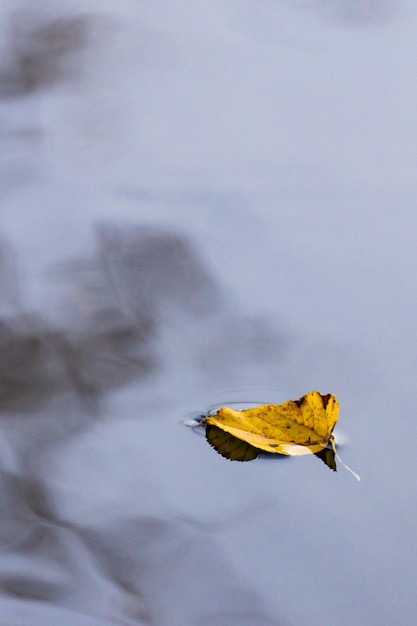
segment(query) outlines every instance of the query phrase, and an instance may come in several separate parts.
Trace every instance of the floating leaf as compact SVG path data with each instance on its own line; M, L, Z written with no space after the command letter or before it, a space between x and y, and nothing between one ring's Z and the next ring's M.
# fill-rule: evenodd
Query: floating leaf
M279 405L267 404L240 411L224 407L215 414L206 416L203 421L207 424L213 425L260 450L268 452L289 455L295 455L319 452L327 446L332 436L332 432L338 418L339 403L332 394L322 395L317 391L312 391L295 401L288 401Z
M262 452L273 454L294 455L315 454L331 469L336 471L335 457L342 462L337 453L332 433L338 418L339 404L334 395L330 394L323 395L316 391L311 391L295 401L288 401L279 405L267 404L239 411L224 407L218 410L216 414L205 416L202 421L206 426L206 437L209 443L223 456L231 460L246 461L255 459ZM359 480L359 476L345 465L346 469Z

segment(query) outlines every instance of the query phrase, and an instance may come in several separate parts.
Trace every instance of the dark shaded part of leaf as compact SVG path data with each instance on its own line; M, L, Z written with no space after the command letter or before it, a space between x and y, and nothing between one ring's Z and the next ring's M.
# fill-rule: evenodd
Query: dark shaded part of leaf
M260 452L258 449L251 445L238 439L229 433L228 433L213 425L207 425L206 430L206 438L209 444L221 455L225 458L235 461L250 461L255 459L259 456Z
M337 467L336 463L334 450L331 448L325 448L314 454L316 455L315 456L322 460L328 467L334 471L337 471Z

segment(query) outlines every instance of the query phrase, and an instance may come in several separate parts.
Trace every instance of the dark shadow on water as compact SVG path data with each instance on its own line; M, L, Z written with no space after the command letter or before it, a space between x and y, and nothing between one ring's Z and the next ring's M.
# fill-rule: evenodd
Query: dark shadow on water
M54 515L51 501L37 482L5 473L0 473L0 547L2 555L2 565L0 569L0 595L19 600L39 600L46 606L59 606L103 618L121 617L134 620L139 624L151 624L150 611L146 601L140 594L124 589L112 575L110 565L105 571L86 540L81 530L60 520ZM111 607L102 601L109 593L113 596Z
M327 19L344 24L345 26L361 28L373 28L384 25L394 18L397 8L397 2L394 0L318 0L309 7L315 9Z
M53 18L38 12L21 10L16 12L10 17L5 29L7 47L0 64L0 97L6 98L27 96L34 92L53 86L78 74L79 67L71 56L86 47L92 30L92 20L90 16L80 15Z
M23 411L37 412L56 394L72 391L89 400L151 374L159 365L154 343L167 310L180 310L192 317L203 317L214 311L220 302L219 292L213 280L189 242L179 234L137 227L124 227L105 225L97 229L97 253L90 258L65 261L48 272L46 277L52 289L57 285L62 303L62 319L59 326L40 313L26 311L16 268L19 262L4 241L0 247L0 304L8 313L0 318L0 410L11 412Z
M256 329L248 345L238 333L234 339L230 327L234 318L223 324L223 294L193 245L179 233L164 230L106 224L96 228L96 249L84 258L66 259L46 272L48 290L58 289L61 315L50 319L47 314L27 309L23 277L18 274L19 260L7 243L0 241L0 434L11 450L10 467L16 461L15 472L2 470L4 459L0 463L0 596L17 602L32 601L126 624L169 624L174 613L180 626L195 626L199 624L277 626L282 622L269 617L259 594L244 582L225 556L221 543L215 538L215 531L178 519L119 515L114 525L83 527L64 519L58 514L59 486L55 498L42 482L42 461L55 446L99 423L105 399L111 391L132 383L147 382L162 369L156 347L160 333L174 320L182 334L196 323L198 341L200 324L207 329L207 352L212 351L212 332L220 343L226 334L235 353L242 349L247 356L278 358L279 350L269 348L266 334ZM194 355L195 343L188 337L182 345ZM117 455L108 462L119 463ZM140 492L133 495L140 503Z
M34 481L0 472L0 548L2 555L0 574L0 595L19 601L41 601L45 607L58 607L125 624L168 624L173 613L177 616L176 624L222 626L232 624L279 626L280 622L268 616L259 596L245 585L225 558L213 532L179 520L168 520L147 516L124 519L95 529L67 523L54 514L54 500Z

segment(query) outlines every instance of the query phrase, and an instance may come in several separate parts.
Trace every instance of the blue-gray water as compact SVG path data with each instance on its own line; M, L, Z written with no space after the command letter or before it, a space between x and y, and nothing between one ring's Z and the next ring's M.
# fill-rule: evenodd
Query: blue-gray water
M301 626L331 621L334 626L415 624L415 543L416 331L417 146L415 60L417 11L412 2L388 0L251 3L243 0L50 2L35 12L31 3L0 2L0 626L116 626ZM222 403L283 402L314 389L336 395L342 407L335 434L343 460L363 477L360 484L340 466L335 474L314 457L234 463L222 458L185 422Z

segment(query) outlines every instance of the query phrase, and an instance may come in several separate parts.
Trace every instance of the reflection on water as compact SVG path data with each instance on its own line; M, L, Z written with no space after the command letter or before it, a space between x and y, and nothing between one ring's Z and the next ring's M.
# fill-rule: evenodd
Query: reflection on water
M77 70L76 60L69 58L87 45L89 30L91 25L89 17L80 15L55 18L43 19L37 12L21 10L10 17L3 26L6 32L2 58L0 65L0 97L22 97L51 86L63 80L68 80Z
M415 406L415 263L415 106L408 68L414 60L415 20L402 18L395 0L316 0L309 2L155 0L149 3L84 0L52 0L34 9L30 0L0 1L0 626L45 626L266 626L319 624L329 619L336 625L414 624L416 565L412 547L416 531L413 499ZM361 487L323 468L311 455L291 462L228 463L181 421L215 403L235 401L278 402L311 388L333 388L343 401L344 425L354 459L367 475ZM333 458L326 448L321 459L332 469ZM208 436L225 452L214 430Z
M215 311L220 303L218 290L210 274L189 241L179 234L141 227L110 227L102 226L99 230L99 256L107 279L107 283L114 291L120 305L137 315L142 315L147 311L155 318L168 304L169 308L178 308L192 315L204 316Z
M117 525L92 529L75 526L56 518L41 487L35 482L2 473L0 477L0 535L2 554L2 564L0 574L0 593L16 600L37 601L73 610L74 625L79 623L76 616L78 612L92 615L124 624L168 624L178 626L182 624L208 624L215 626L230 624L277 626L278 622L268 619L256 594L240 583L233 569L224 558L217 544L204 527L186 522L143 517L120 520ZM44 612L45 623L53 623Z
M326 18L330 17L350 26L362 27L377 26L385 23L390 20L395 13L397 7L394 0L318 0L312 5L318 7L319 11L323 13Z
M151 341L156 337L163 312L167 307L171 310L181 309L192 315L206 315L216 307L220 298L212 280L186 240L179 235L137 228L112 228L108 226L98 230L99 248L96 258L63 263L52 272L48 272L48 278L60 283L63 291L61 308L65 311L64 328L56 327L40 314L21 312L21 306L16 303L16 278L11 269L17 265L11 251L7 254L4 246L0 270L2 278L3 300L10 310L16 307L19 311L0 320L0 408L9 411L36 411L55 393L71 390L86 396L94 396L141 377L157 366L157 357Z
M397 8L395 0L368 0L364 2L359 0L345 0L340 3L339 12L342 18L360 25L373 25L384 24L390 20L395 15Z
M229 460L240 461L249 461L257 459L259 456L278 459L287 458L286 455L267 453L239 439L215 426L208 424L206 427L206 438L208 442L220 455ZM330 446L312 454L324 462L333 471L337 470L334 449Z
M1 490L0 507L1 513L0 534L2 545L2 565L0 575L0 588L3 594L10 598L41 601L45 603L75 609L74 615L79 612L118 620L125 616L130 619L126 623L150 624L146 603L139 594L134 594L123 588L113 576L111 570L104 570L79 529L71 527L55 519L41 486L32 481L3 473L1 477ZM45 611L45 623L51 623Z
M245 582L227 558L215 530L165 514L140 512L142 502L152 493L141 480L149 471L164 482L164 463L173 474L184 461L181 450L183 434L179 441L167 440L157 467L140 458L140 444L152 449L150 442L133 442L135 462L127 461L129 473L138 474L139 488L128 492L128 503L119 513L112 503L113 518L83 523L76 518L84 506L76 498L69 517L65 512L66 479L60 478L60 460L84 432L96 439L106 415L107 400L115 394L117 410L115 425L128 413L136 421L154 419L157 428L148 441L165 440L166 417L172 417L173 398L188 395L201 402L203 397L199 380L210 381L217 393L206 396L212 401L219 395L221 380L226 394L243 400L248 393L280 399L282 392L270 383L292 344L260 320L246 319L230 309L221 290L188 238L170 230L107 223L96 228L96 251L89 256L60 261L48 269L45 275L50 291L59 294L58 314L51 320L46 313L27 311L25 292L18 270L19 260L10 246L3 243L0 270L3 316L0 322L0 405L6 454L3 458L0 535L4 556L0 570L0 594L17 602L38 602L73 613L74 625L80 623L78 613L129 624L154 624L172 626L218 625L277 626L286 620L271 618L257 590ZM94 509L97 492L107 491L110 501L118 499L105 477L107 472L96 460L93 450L71 456L75 475L86 470L98 472L94 488L86 483L87 497ZM258 456L258 450L220 438L216 428L208 428L207 441L224 456L238 460L250 460ZM109 435L98 446L113 474L125 461ZM169 465L165 458L169 447L178 448L179 462ZM331 450L316 456L335 469ZM228 385L227 381L251 380L251 385ZM198 472L197 458L192 470Z
M239 439L215 426L208 424L206 427L206 438L209 444L220 454L224 457L230 460L245 461L255 460L260 454L259 449Z
M3 557L0 572L0 595L19 602L41 602L74 612L74 626L79 612L122 624L221 625L228 624L271 626L279 623L269 618L257 594L242 583L209 530L185 522L146 516L120 517L116 524L84 526L60 517L53 493L35 478L40 460L47 457L54 448L87 429L100 417L104 398L115 389L157 379L167 364L158 338L167 326L180 320L181 328L206 323L206 332L213 332L211 317L218 315L222 302L219 288L187 239L176 233L154 229L104 225L97 229L97 253L90 258L65 261L54 266L46 274L51 290L59 286L61 325L51 322L46 315L25 311L25 290L19 289L18 260L9 246L3 244L0 270L4 316L0 321L0 402L6 446L11 445L8 460L3 456L4 471L0 475L0 538ZM139 390L135 396L140 404Z

